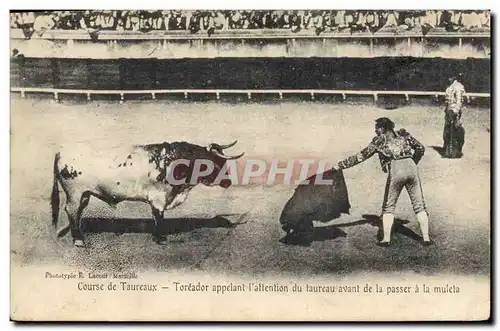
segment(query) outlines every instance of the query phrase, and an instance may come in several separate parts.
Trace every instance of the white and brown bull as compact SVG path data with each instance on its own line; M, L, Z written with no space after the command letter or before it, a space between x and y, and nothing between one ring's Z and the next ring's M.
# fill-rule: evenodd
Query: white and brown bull
M226 156L222 150L236 145L236 141L228 145L211 144L206 147L183 142L164 143L134 146L125 151L112 155L107 151L94 151L91 156L79 149L62 150L55 155L53 173L53 186L51 198L52 224L57 229L60 205L59 186L60 184L66 196L65 210L68 217L68 225L57 232L60 238L70 231L73 239L74 245L80 247L84 246L84 237L81 230L80 221L82 213L88 204L91 196L97 197L112 207L123 201L135 201L147 203L151 206L154 223L152 234L155 241L159 244L166 244L166 238L160 232L160 223L166 210L174 208L185 201L189 192L195 185L202 184L209 186L218 185L227 189L232 183L227 174L227 160L239 159L243 154L236 156Z

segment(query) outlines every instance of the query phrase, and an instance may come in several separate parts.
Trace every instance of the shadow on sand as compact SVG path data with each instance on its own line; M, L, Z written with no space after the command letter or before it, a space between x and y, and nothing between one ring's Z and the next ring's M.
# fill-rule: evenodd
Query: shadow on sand
M90 233L114 233L118 235L126 233L152 233L154 223L151 218L122 218L118 219L100 218L83 218L81 222L83 232ZM171 234L189 232L201 228L231 228L244 223L240 221L235 223L224 217L219 215L211 218L165 218L160 224L160 229L161 233L166 235Z
M445 148L438 146L429 146L432 148L437 152L439 153L442 158L453 159L458 159L462 158L463 154L462 152L457 153L456 156L452 157L448 156L445 155Z
M443 159L445 156L444 157L445 149L441 146L428 146L430 147L436 151Z
M352 227L369 224L378 228L377 237L378 241L382 239L383 232L382 227L382 221L379 215L365 214L362 215L363 219L348 223L344 223L321 227L314 227L312 235L310 239L291 235L287 235L280 239L280 242L291 245L308 246L315 241L333 240L342 237L347 237L347 233L340 228ZM420 241L422 237L412 230L405 226L410 221L396 218L392 230L392 234L398 233L416 241Z

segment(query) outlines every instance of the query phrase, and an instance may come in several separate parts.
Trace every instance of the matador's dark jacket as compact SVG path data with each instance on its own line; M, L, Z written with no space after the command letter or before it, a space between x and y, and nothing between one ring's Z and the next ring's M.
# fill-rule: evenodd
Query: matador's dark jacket
M393 133L397 136L391 140L386 137L393 132L390 132L374 137L369 145L363 149L358 153L343 160L338 163L339 169L346 169L362 162L370 158L376 153L378 153L382 169L386 174L388 171L388 166L392 160L412 158L417 165L424 154L425 148L418 140L412 137L405 129L401 129Z

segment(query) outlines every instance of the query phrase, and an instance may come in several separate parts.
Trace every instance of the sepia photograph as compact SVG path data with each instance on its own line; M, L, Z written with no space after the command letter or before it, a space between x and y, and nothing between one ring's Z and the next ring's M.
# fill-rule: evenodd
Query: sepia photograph
M491 160L492 12L487 9L201 9L183 9L180 2L177 9L10 10L10 233L10 320L18 322L178 321L243 322L337 322L488 321L491 317L491 276L492 267Z

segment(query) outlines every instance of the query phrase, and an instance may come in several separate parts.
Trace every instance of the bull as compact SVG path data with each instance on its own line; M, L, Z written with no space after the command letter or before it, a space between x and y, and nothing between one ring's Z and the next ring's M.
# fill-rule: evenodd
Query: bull
M153 240L162 246L167 243L166 237L160 232L160 224L165 212L178 206L185 201L191 189L200 184L211 186L217 185L226 189L233 183L227 178L228 160L235 160L245 155L229 156L224 154L224 150L235 145L236 141L227 145L212 143L206 147L184 142L163 143L133 146L113 156L105 153L88 155L77 149L61 150L55 154L53 166L53 184L51 197L52 225L57 231L60 205L59 185L67 196L64 208L68 218L68 225L58 231L58 237L62 237L70 231L75 246L84 247L84 238L81 228L81 216L92 196L101 200L112 207L123 201L134 201L150 204L154 224L152 232Z

